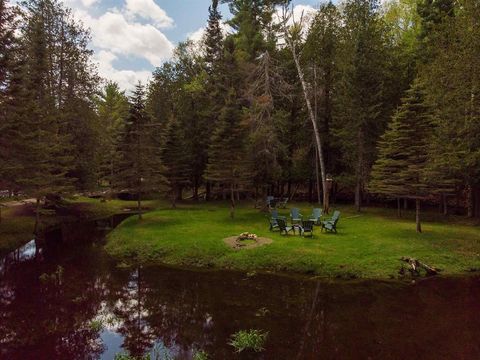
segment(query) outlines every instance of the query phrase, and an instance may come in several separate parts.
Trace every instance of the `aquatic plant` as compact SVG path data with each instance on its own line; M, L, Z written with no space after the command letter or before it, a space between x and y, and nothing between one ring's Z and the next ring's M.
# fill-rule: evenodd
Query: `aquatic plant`
M264 332L260 330L241 330L231 336L231 340L228 344L234 347L236 352L241 352L248 349L252 350L256 352L260 352L264 350L264 345L268 336L268 332Z

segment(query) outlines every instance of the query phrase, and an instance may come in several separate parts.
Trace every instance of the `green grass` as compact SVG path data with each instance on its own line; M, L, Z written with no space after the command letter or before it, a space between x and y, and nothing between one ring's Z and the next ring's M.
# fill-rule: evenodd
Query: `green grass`
M413 214L409 213L402 219L396 218L393 210L371 208L358 215L349 207L341 207L342 215L338 225L339 234L324 234L316 227L313 239L291 235L287 237L269 231L267 216L248 205L239 206L234 220L230 219L227 205L220 203L215 204L183 206L177 209L160 209L145 215L141 222L135 217L128 219L109 235L106 249L112 255L127 264L163 264L175 266L235 269L245 271L253 270L302 273L330 277L353 278L383 278L396 277L401 266L400 257L404 256L415 257L432 266L442 269L442 274L460 274L470 270L480 268L480 232L478 227L462 223L461 219L444 220L431 214L426 216L430 221L423 223L424 234L416 234ZM238 235L243 232L250 232L273 239L272 244L261 247L236 251L228 247L222 240L227 237ZM305 215L309 215L312 209L305 204L297 204Z

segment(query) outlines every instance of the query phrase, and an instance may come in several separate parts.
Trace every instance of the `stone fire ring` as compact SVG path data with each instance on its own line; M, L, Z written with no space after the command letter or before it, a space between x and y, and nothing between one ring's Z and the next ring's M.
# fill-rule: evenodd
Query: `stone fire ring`
M270 244L274 241L273 240L269 238L262 237L258 237L255 242L242 246L239 246L238 236L231 236L233 237L228 237L224 239L223 240L226 245L235 250L251 249L254 248Z

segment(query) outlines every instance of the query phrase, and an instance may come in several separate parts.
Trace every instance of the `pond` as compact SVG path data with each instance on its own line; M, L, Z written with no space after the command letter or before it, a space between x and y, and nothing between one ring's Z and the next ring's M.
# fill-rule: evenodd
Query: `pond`
M218 271L199 272L166 268L148 268L128 269L119 267L103 252L103 240L109 225L115 225L116 219L112 223L69 224L46 235L42 241L32 242L0 260L0 359L113 359L117 353L128 352L134 355L156 352L166 359L191 359L196 350L204 351L213 359L480 359L480 278L436 278L420 281L415 285L387 282L330 282L291 277ZM255 329L269 332L264 352L236 354L229 342L230 336L237 331Z

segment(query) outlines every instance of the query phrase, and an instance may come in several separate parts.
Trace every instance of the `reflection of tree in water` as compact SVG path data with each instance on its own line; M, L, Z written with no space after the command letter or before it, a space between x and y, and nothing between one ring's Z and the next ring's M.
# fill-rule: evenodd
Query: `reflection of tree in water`
M269 331L272 343L269 347L274 351L279 348L282 354L295 354L294 350L298 339L297 335L303 323L298 315L309 311L308 307L302 299L311 292L311 285L292 289L288 282L280 280L276 283L259 281L258 279L246 279L242 274L208 273L197 273L165 269L158 271L144 270L142 275L145 298L144 306L147 310L151 330L149 334L154 334L179 358L189 358L194 349L204 350L218 358L234 358L233 349L228 343L230 335L241 329L255 328ZM263 314L260 309L269 309Z
M55 272L58 268L31 259L11 267L4 275L1 280L0 293L0 329L1 347L0 357L11 359L96 359L103 351L103 346L98 340L99 336L98 329L94 329L89 325L97 310L98 304L104 290L103 282L99 281L95 273L79 271L69 267L61 274ZM38 274L46 273L41 279Z
M140 271L137 270L131 273L130 278L125 286L118 288L114 292L110 293L112 312L119 323L116 331L124 337L124 342L123 347L132 355L137 356L141 356L153 347L156 337L153 330L150 325L149 312L145 305L149 294L149 289L144 283Z

